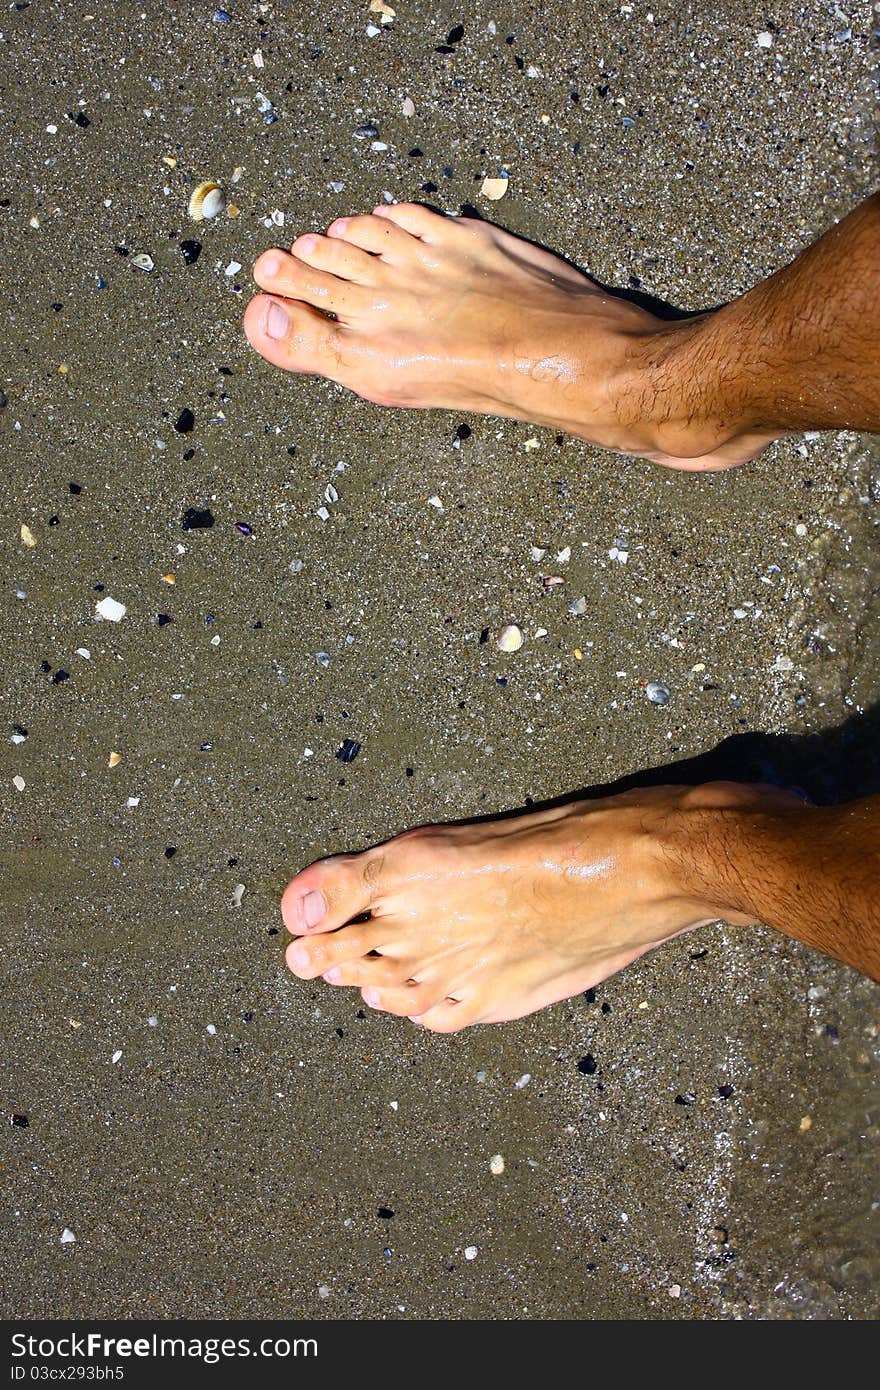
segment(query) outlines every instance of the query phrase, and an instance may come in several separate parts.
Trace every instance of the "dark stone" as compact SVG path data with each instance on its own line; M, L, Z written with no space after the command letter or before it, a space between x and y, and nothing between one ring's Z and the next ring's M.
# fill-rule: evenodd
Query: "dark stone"
M198 259L202 249L201 243L194 239L185 239L179 243L184 260L187 265L194 265Z
M597 1064L592 1054L589 1053L580 1059L577 1065L579 1073L586 1075L593 1075L597 1069Z
M174 425L174 429L179 433L187 433L193 430L195 423L195 417L193 411L188 408L184 408L180 413Z
M380 1206L377 1211L377 1215L380 1219L389 1220L393 1218L395 1214L393 1210L384 1206Z
M186 531L197 529L206 529L214 526L214 516L209 508L201 509L190 507L185 512L182 519L182 528Z

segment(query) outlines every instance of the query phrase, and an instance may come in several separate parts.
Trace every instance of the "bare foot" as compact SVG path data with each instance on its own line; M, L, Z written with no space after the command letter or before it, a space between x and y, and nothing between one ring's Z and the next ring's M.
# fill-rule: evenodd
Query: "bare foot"
M715 423L677 418L668 360L671 345L678 345L699 318L670 325L623 299L610 295L561 258L490 224L473 219L442 216L414 203L378 206L371 215L338 218L324 235L309 233L296 239L290 251L268 250L255 262L254 277L266 292L249 303L244 322L249 341L269 362L287 370L328 377L376 404L412 408L452 408L516 418L560 429L606 447L685 469L727 468L755 456L773 436L735 433Z
M729 784L710 784L700 789L658 788L482 823L437 826L411 831L364 853L338 856L315 863L291 881L282 900L286 929L299 938L287 948L287 965L298 977L360 988L368 1005L410 1018L437 1032L452 1032L472 1024L511 1020L590 988L672 936L720 916L741 924L753 920L698 899L679 879L673 846L684 814L690 815L687 834L701 830L693 818L703 812L792 803L788 794Z

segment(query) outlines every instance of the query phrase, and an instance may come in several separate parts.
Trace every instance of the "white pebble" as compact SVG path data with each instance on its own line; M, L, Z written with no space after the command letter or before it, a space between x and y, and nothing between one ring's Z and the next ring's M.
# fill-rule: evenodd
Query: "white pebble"
M237 908L240 907L245 891L245 885L240 883L235 886L231 898L232 906Z
M119 622L125 616L127 606L108 596L96 603L96 617L108 621Z
M76 648L76 654L85 660L90 660L91 656L90 650L84 647Z
M521 1089L528 1085L531 1080L531 1074L525 1072L515 1083L516 1089Z
M152 1027L156 1027L158 1023L158 1019L157 1016L149 1016L147 1019L148 1026Z
M217 1030L215 1026L210 1022L206 1027L207 1033L212 1036L216 1034Z
M671 1298L679 1298L681 1294L681 1286L678 1284L673 1284L669 1286L668 1293Z
M12 780L15 787L21 793L25 788L26 784L24 778L19 775L15 775Z
M803 523L798 523L795 527L795 534L800 537L806 536L807 532L807 526Z
M415 113L415 105L411 98L406 97L403 101L401 109L402 115L407 118L412 117Z
M60 1243L65 1244L70 1244L75 1243L76 1237L73 1231L66 1227L65 1226L60 1237Z
M773 44L773 35L767 31L762 31L757 36L756 42L759 47L769 49Z
M140 797L131 796L127 798L126 805L129 808L135 808L139 806L140 802Z
M111 1060L111 1063L115 1065L122 1059L123 1053L121 1050L118 1050L113 1053Z
M234 260L231 260L226 267L224 272L227 277L231 277L237 274L242 268L241 263Z
M330 1286L326 1284L322 1284L318 1286L318 1294L321 1299L326 1299L330 1297L332 1291Z
M497 1154L491 1157L489 1165L491 1173L496 1176L502 1175L505 1170L505 1160L501 1154Z
M464 1251L465 1260L472 1261L477 1257L478 1249L476 1246L467 1246Z

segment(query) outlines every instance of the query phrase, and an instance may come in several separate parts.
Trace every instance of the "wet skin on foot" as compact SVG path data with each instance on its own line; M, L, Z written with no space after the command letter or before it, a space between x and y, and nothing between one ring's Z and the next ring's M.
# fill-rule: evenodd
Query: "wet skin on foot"
M644 354L670 335L670 327L634 304L608 293L562 258L478 219L442 216L414 203L378 206L371 214L339 218L322 234L306 232L287 250L268 250L257 260L253 274L262 291L247 307L244 322L249 341L264 358L281 369L329 378L376 404L409 408L449 408L511 417L561 429L607 448L690 469L724 468L753 456L768 440L709 444L691 422L680 441L651 420ZM672 441L681 457L663 446Z

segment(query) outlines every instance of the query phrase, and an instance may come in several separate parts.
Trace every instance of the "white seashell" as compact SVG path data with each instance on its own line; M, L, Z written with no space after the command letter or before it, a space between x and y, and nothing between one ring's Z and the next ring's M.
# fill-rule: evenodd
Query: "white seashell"
M503 627L500 631L497 638L497 646L500 651L508 653L514 653L522 647L524 640L523 631L516 624L510 624Z
M97 618L115 622L121 621L127 611L126 606L111 597L107 597L96 603L95 612Z
M65 1227L59 1239L61 1244L70 1244L75 1243L76 1237L73 1231Z
M496 178L488 177L483 180L480 191L483 196L490 200L495 201L499 200L505 197L509 188L509 178Z
M152 257L146 253L139 253L131 257L130 264L139 269L148 272L153 270L154 264Z
M220 214L226 206L225 194L216 182L208 180L197 185L190 195L188 206L188 212L191 219L197 221L212 219Z
M489 1166L491 1173L495 1176L499 1176L503 1174L505 1170L505 1160L501 1154L497 1154L491 1157Z

